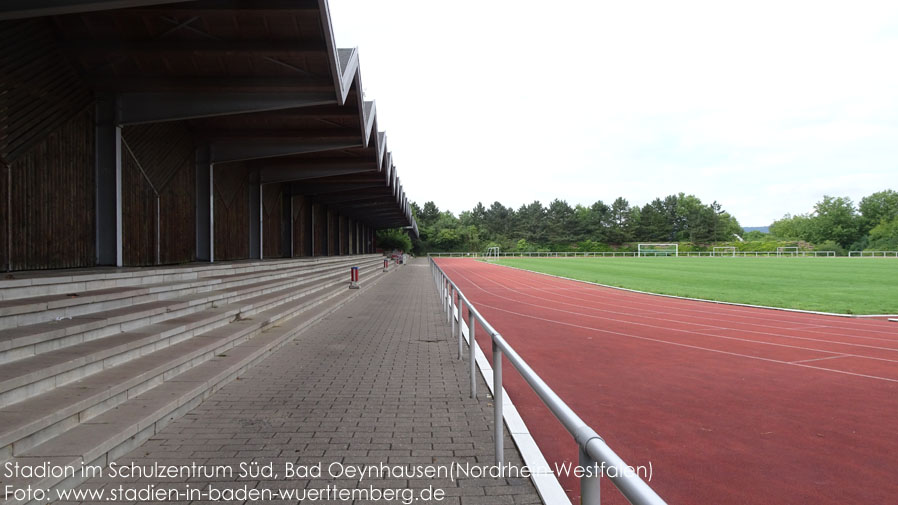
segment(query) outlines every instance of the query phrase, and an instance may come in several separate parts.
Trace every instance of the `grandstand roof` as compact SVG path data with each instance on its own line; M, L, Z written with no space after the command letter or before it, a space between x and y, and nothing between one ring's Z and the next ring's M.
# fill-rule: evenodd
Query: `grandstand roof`
M261 182L289 182L294 192L312 195L323 203L376 228L408 227L417 235L417 228L387 147L386 135L378 131L375 103L364 99L357 50L336 48L326 0L11 0L0 3L0 20L51 16L58 42L81 79L95 92L116 94L119 125L183 120L196 137L210 146L210 156L218 171L234 161L258 167Z

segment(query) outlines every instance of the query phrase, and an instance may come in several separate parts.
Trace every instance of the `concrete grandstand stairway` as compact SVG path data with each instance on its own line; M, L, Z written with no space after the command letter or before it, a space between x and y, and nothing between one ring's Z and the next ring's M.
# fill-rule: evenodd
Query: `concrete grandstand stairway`
M307 259L277 260L180 267L47 272L0 281L0 463L71 465L79 467L82 462L103 465L140 444L171 421L198 405L202 400L297 333L350 299L357 291L348 289L349 266L359 266L364 286L382 274L383 256L377 255ZM78 484L61 478L9 479L0 474L0 490L6 485L51 488Z

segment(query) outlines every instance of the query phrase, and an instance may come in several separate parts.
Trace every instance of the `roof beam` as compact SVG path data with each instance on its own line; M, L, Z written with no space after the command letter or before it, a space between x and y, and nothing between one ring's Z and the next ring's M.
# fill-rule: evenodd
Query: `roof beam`
M119 95L119 124L123 125L181 120L206 117L331 104L336 103L331 93L301 92L292 93L220 93L208 94L186 93L123 93Z
M339 184L317 183L297 182L292 185L292 191L294 194L317 195L342 193L347 192L354 192L360 190L367 189L380 188L382 185L375 183L345 183Z
M94 11L118 9L159 4L169 4L183 2L188 0L4 0L0 5L0 20L20 19L47 16L70 14Z
M287 182L341 175L361 173L371 170L360 166L352 167L350 166L338 168L333 167L325 168L295 168L280 166L282 167L274 167L264 168L260 170L260 179L262 183Z
M277 159L256 161L249 163L252 168L282 167L291 169L334 168L340 169L345 168L362 168L366 171L372 172L376 171L376 167L372 161L361 159L335 158L317 158L295 157L282 157Z
M255 15L262 14L286 14L299 11L315 12L319 10L318 0L254 0L250 2L243 0L204 0L202 1L192 2L181 5L168 6L164 5L152 6L149 2L145 2L145 7L133 10L140 13L156 14L173 11L180 15L198 15L218 13L224 11L233 14L239 14L243 12L251 13ZM162 3L157 1L151 3Z
M62 45L63 49L74 53L95 55L99 54L120 53L181 53L202 54L213 53L235 54L250 53L270 55L288 55L301 57L322 55L325 48L321 43L311 44L307 42L293 41L189 40L142 40L138 41L118 40L67 40Z
M294 92L298 89L310 90L310 88L329 93L333 82L327 77L268 77L264 78L214 77L125 76L105 75L88 75L84 77L85 84L90 88L101 91L130 92L199 92L208 93L259 92ZM348 115L353 116L354 112L344 111L340 115L344 116Z
M360 142L349 143L342 141L300 141L289 142L268 142L252 141L217 143L211 145L212 155L210 160L214 163L231 162L308 153L335 150L358 146Z
M276 111L269 114L272 118L296 119L323 118L327 119L338 118L358 118L357 111L350 107L335 105L330 106L322 106ZM331 85L331 81L328 80L326 84Z
M354 203L369 202L383 199L382 195L361 196L357 195L346 195L335 197L331 196L319 197L318 200L329 205L338 205L344 203Z
M276 140L320 140L324 139L331 140L344 140L351 143L361 144L359 133L353 129L339 128L331 128L329 129L303 130L257 129L200 129L196 132L198 138L214 141L244 140L253 139Z

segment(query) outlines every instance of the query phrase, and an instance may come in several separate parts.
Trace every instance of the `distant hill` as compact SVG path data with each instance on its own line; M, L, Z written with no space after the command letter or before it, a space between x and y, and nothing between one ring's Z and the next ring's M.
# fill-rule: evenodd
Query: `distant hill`
M763 226L761 227L743 227L743 229L746 233L752 231L759 231L763 233L769 233L769 226Z

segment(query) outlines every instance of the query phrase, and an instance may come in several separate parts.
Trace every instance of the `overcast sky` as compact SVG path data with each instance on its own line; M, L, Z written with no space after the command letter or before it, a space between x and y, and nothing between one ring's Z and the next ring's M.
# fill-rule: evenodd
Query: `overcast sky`
M407 194L420 204L430 200L455 213L497 200L514 208L537 199L546 204L556 197L586 205L600 199L608 203L620 195L639 205L672 193L694 194L708 203L716 199L745 226L764 226L787 213L807 213L824 194L851 197L854 201L881 189L898 189L898 1L772 2L651 2L487 0L329 0L338 46L359 48L365 97L377 101L378 118Z

